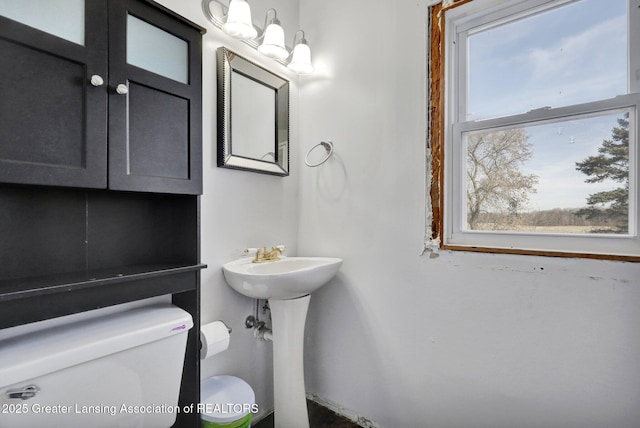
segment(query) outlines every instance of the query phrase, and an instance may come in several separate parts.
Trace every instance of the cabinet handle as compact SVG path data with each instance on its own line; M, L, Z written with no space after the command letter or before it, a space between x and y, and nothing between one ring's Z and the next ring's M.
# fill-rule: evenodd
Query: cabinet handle
M103 79L100 75L95 74L90 77L90 82L92 86L97 87L101 86L104 84L104 80Z
M124 95L126 95L128 92L128 86L125 84L118 84L115 90L117 94Z

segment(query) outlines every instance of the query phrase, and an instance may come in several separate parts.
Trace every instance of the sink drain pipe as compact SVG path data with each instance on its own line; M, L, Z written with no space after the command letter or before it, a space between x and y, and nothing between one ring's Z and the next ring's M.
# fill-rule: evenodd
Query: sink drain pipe
M254 328L254 337L257 339L261 339L267 341L273 341L273 336L272 329L268 328L263 325L258 327Z
M254 338L272 342L273 338L272 329L265 326L265 322L259 319L259 300L256 300L256 316L250 315L245 319L245 327L248 329L254 328L253 329Z

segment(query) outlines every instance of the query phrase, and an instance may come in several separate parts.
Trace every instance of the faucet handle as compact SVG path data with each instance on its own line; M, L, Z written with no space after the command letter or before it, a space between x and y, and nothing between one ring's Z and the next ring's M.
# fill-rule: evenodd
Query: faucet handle
M246 255L254 255L253 263L257 263L265 261L271 261L278 260L278 254L283 255L285 251L285 245L279 245L275 246L272 246L269 251L266 246L261 248L247 248L242 252Z
M267 247L258 248L251 247L243 249L242 252L245 255L254 255L259 252L266 252ZM283 244L272 247L272 251L276 249L278 249L283 255L286 249L285 245L281 245Z

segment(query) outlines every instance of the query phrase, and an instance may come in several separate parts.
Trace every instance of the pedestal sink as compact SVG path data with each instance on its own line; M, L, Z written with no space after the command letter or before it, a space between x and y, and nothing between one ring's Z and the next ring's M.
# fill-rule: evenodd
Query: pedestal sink
M342 263L342 259L326 257L281 257L280 260L253 264L251 258L243 258L227 263L222 267L226 281L236 291L246 296L258 299L268 299L272 316L274 372L274 408L275 428L309 428L304 380L303 353L304 327L311 293L325 284L336 274Z

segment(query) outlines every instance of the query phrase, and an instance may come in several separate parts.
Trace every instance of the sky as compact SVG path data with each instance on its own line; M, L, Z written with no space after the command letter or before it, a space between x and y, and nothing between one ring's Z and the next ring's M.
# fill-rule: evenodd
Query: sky
M611 140L611 130L618 125L617 119L624 117L622 112L616 112L607 115L549 124L528 128L529 141L534 144L533 157L524 165L523 172L527 174L536 174L539 178L539 183L537 187L537 193L530 197L530 210L541 210L553 208L575 208L585 206L587 195L600 191L616 188L621 185L610 180L600 183L585 183L586 175L576 169L575 163L583 160L590 156L596 154L604 139Z
M477 120L523 113L542 107L559 107L614 97L628 92L627 0L581 0L493 28L470 34L469 38L468 119ZM533 145L533 156L525 166L526 173L534 173L540 177L536 195L531 196L531 209L572 208L584 206L588 194L617 187L616 183L592 184L584 183L585 175L575 169L575 163L595 154L604 139L610 139L612 130L622 112L587 119L568 121L526 128L529 140Z

